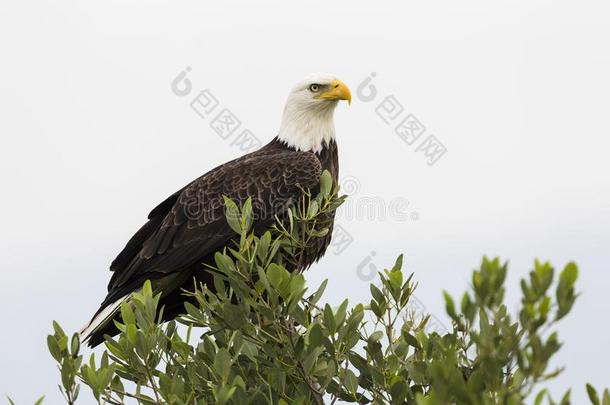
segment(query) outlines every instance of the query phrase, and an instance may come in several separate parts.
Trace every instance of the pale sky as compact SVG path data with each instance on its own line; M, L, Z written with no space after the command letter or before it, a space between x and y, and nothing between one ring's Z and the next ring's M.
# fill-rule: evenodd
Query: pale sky
M610 104L610 29L607 3L591 1L322 1L296 2L268 1L183 2L155 1L55 2L35 0L0 4L0 112L2 199L0 313L4 325L0 338L0 395L8 394L23 405L46 393L49 404L60 403L57 372L46 348L46 335L54 318L72 332L87 321L105 295L109 263L158 202L204 172L242 153L234 139L246 128L264 144L276 135L286 95L295 83L311 72L331 72L350 86L355 96L351 107L340 105L335 115L343 185L353 196L337 220L350 244L335 246L306 275L312 286L328 277L327 300L336 304L347 296L354 305L368 297L367 271L390 266L398 254L404 251L406 267L419 280L418 300L444 323L442 289L458 294L467 289L471 272L485 254L511 261L507 292L509 307L516 308L519 298L518 279L528 273L535 258L552 261L558 269L572 259L580 265L579 298L571 315L557 327L564 345L554 364L567 369L550 387L557 393L572 385L574 403L584 403L584 384L608 385L610 286L610 176L608 108ZM242 126L225 140L210 127L212 117L199 117L189 103L205 89L238 118ZM393 131L410 114L426 129L410 146ZM190 93L181 97L172 91L172 81L189 66ZM447 151L431 166L423 145L435 138ZM356 91L373 72L374 95ZM395 110L381 103L390 96Z

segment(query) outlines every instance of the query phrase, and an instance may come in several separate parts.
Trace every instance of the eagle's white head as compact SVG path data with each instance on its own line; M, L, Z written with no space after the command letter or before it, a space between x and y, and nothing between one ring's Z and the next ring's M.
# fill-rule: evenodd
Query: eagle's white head
M349 88L342 82L332 75L323 73L317 73L309 76L294 87L288 97L284 110L278 138L289 146L298 150L318 152L335 137L335 131L333 119L334 110L340 100L346 100L351 104L351 94Z

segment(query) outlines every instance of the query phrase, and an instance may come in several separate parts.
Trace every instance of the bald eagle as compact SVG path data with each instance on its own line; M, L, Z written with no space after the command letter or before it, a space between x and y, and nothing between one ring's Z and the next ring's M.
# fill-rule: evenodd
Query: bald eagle
M333 114L339 100L351 101L350 89L334 76L326 74L314 74L301 81L292 89L286 102L278 135L262 148L221 165L204 174L170 196L154 208L148 216L148 220L132 237L110 266L112 276L108 285L108 294L91 320L81 331L81 337L93 347L104 341L104 335L114 335L119 333L112 319L120 319L120 304L129 300L131 293L140 289L146 280L151 280L154 290L162 293L160 305L164 307L163 320L170 320L183 313L185 297L182 289L192 289L193 278L213 288L212 276L204 270L203 263L213 263L214 253L230 245L235 236L224 216L223 196L227 196L240 205L251 197L255 216L254 231L264 231L272 226L276 215L280 216L292 204L299 200L305 189L317 194L322 171L328 170L336 184L339 168ZM324 254L330 242L330 232L305 254L304 267L308 267Z

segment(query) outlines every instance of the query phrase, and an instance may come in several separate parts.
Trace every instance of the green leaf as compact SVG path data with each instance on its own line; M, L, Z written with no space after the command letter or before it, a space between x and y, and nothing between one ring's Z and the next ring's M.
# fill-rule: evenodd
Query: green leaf
M52 323L55 333L58 337L62 337L66 335L62 328L60 326L56 321L53 321Z
M370 290L371 294L376 301L379 302L385 301L384 300L384 296L380 289L373 284L370 284Z
M383 332L381 331L375 331L369 336L368 340L371 342L378 342L383 336Z
M248 197L242 208L241 223L241 230L245 231L249 231L253 223L254 217L251 197Z
M127 326L127 332L126 334L129 341L132 345L135 345L137 340L137 329L136 325L132 324L128 325Z
M408 387L405 381L401 379L397 379L397 380L393 382L391 386L390 391L392 398L392 403L404 403L405 398L407 394Z
M574 291L574 285L578 275L578 268L575 263L571 262L565 266L563 271L561 272L559 282L556 291L556 296L558 309L554 320L559 320L569 313L576 299L576 295Z
M476 312L476 309L474 304L471 299L467 291L463 296L461 303L461 311L469 322L471 322L474 320L474 316Z
M143 288L142 293L144 297L152 297L153 294L151 281L150 280L146 280L143 285Z
M308 210L307 216L311 218L315 217L318 213L319 209L318 208L318 203L314 200L312 200L309 205Z
M600 402L599 397L595 389L592 385L587 383L586 386L587 393L592 404L595 405L600 405Z
M358 380L354 373L350 370L348 368L345 372L343 383L347 390L353 395L355 395L357 391L358 385Z
M421 346L417 339L404 328L403 328L402 332L402 336L406 343L415 348L421 348Z
M561 273L560 278L560 282L565 283L567 287L572 287L576 281L578 276L578 269L577 265L573 262L569 262Z
M278 265L274 263L273 263L268 267L266 275L268 280L271 285L271 286L277 289L279 288L283 279L283 269Z
M397 258L394 265L391 271L394 272L398 272L402 269L403 261L403 254L400 254ZM402 277L402 272L401 274L401 279Z
M244 326L247 321L246 317L247 315L241 306L228 303L224 303L221 307L219 311L218 310L219 315L224 321L230 329L238 330Z
M257 270L257 271L259 278L260 281L268 292L272 291L271 290L271 286L267 277L262 267L258 267Z
M345 319L347 309L348 301L346 298L340 305L334 315L335 322L338 328L339 327L343 324L343 323Z
M321 346L325 338L320 325L316 323L312 326L310 331L309 334L309 345L314 347Z
M79 352L80 348L80 337L78 333L74 333L71 340L71 348L70 352L72 356L77 356Z
M324 308L323 314L324 320L324 324L331 334L335 332L336 330L336 323L334 315L332 309L329 304L326 304Z
M316 292L310 296L309 300L312 305L315 305L319 300L322 296L325 290L328 283L328 279L325 279L318 288Z
M537 394L535 400L534 405L541 405L545 395L547 394L547 389L543 389Z
M47 344L49 351L52 356L56 361L61 362L62 357L60 348L54 335L48 335L47 338Z
M131 307L131 305L127 300L122 302L120 307L121 315L122 320L125 325L134 324L136 323L136 318L134 313Z
M232 362L231 356L229 352L225 349L221 347L216 354L214 360L214 369L223 382L226 382L229 376L230 371Z
M561 400L560 405L570 405L570 401L571 391L569 388L564 395Z
M455 305L453 300L449 293L443 290L443 294L446 306L446 311L447 313L453 320L458 321L459 319L455 309Z
M228 224L233 231L238 234L241 234L241 217L237 205L231 199L226 196L223 196L225 207L225 216Z
M330 194L332 186L332 177L329 171L328 170L324 170L320 177L320 194L324 197L328 197Z
M216 389L215 395L216 403L222 405L228 403L234 394L236 390L237 387L221 386L217 391Z

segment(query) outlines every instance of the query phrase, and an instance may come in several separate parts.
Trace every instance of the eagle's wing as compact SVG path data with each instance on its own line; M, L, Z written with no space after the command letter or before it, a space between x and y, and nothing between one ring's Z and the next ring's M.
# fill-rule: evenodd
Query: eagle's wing
M238 204L243 204L250 196L253 202L254 226L259 229L269 226L274 220L275 215L279 214L292 202L299 198L302 189L316 190L322 170L320 161L314 153L289 150L281 150L268 153L247 155L218 167L194 181L183 189L171 196L151 212L149 221L132 239L110 267L114 273L108 287L109 293L106 302L112 302L137 288L153 273L169 273L179 271L198 262L202 258L222 248L235 236L225 219L223 195L232 199Z

